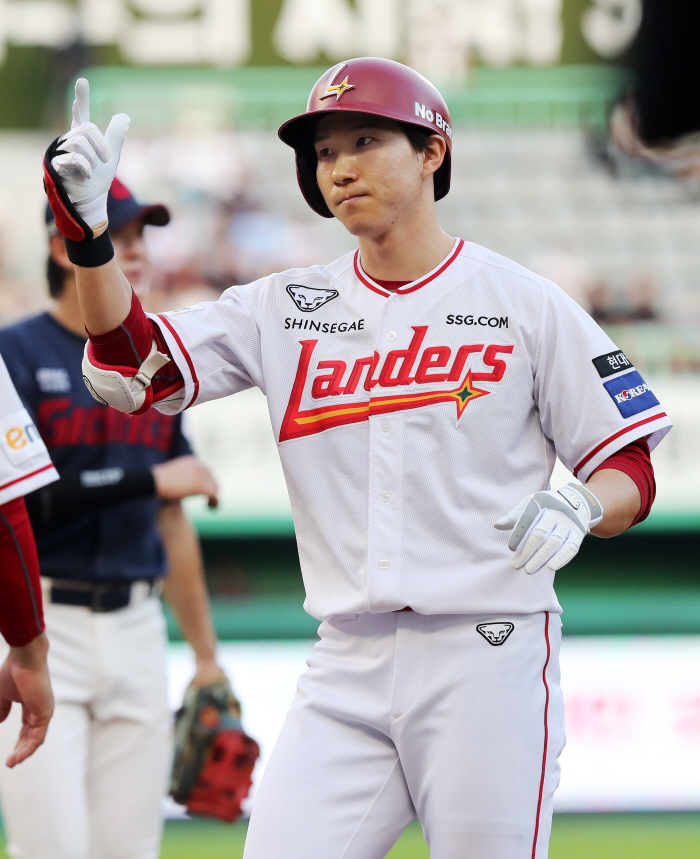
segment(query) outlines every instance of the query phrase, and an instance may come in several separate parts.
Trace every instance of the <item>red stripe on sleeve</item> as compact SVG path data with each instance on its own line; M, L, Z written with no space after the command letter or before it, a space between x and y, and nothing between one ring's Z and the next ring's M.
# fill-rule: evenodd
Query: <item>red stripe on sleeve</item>
M640 493L641 501L640 510L630 527L637 524L647 518L655 499L656 487L653 466L651 461L649 447L646 438L642 438L630 443L618 451L598 466L592 473L605 469L612 469L620 471L628 475L636 484Z
M195 369L194 364L189 353L185 347L180 337L168 319L161 314L157 314L166 326L176 341L181 351L185 358L193 380L193 394L189 402L185 408L189 408L196 400L199 392L199 381Z
M623 429L612 435L598 445L583 458L576 466L573 471L574 477L577 477L580 470L600 451L617 438L644 425L655 421L661 418L667 418L666 413L662 412L637 422Z
M52 461L50 463L29 473L0 485L0 490L3 490L22 481L30 478L49 469L54 467Z
M10 646L25 646L44 630L44 624L39 565L35 542L24 499L20 497L0 506L0 632Z
M136 294L132 292L132 301L129 313L121 325L110 331L100 335L89 334L91 349L91 357L101 366L113 369L125 375L134 375L148 355L155 339L157 350L172 358L164 337L158 325L147 317ZM182 387L184 380L175 361L171 360L154 377L151 385L155 401L159 401Z

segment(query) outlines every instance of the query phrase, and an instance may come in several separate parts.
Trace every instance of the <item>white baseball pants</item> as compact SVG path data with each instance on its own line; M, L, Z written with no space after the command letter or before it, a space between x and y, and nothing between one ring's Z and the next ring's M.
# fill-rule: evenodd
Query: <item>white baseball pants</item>
M27 760L10 771L3 764L19 733L20 709L14 704L10 718L0 726L0 794L10 856L14 859L158 859L162 828L161 799L165 792L171 759L172 716L168 708L165 663L167 641L163 614L157 597L149 597L137 604L110 613L94 613L83 607L45 604L46 629L50 644L49 665L56 705L45 743Z
M558 757L564 745L563 704L559 683L560 621L558 615L428 616L408 611L339 617L320 625L320 637L257 792L243 859L381 859L416 815L422 824L432 859L546 859L551 825L553 795L559 781ZM513 631L499 644L492 644L476 630L478 624L500 622L494 641L502 637L505 622L513 623Z

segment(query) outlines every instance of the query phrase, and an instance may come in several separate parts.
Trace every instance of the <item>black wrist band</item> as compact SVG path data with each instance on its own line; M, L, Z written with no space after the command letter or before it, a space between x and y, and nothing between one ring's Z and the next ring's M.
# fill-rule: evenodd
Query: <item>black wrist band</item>
M93 239L81 241L74 241L64 237L68 258L73 264L83 267L96 267L106 264L114 257L114 249L110 238L109 230L105 230L101 235Z

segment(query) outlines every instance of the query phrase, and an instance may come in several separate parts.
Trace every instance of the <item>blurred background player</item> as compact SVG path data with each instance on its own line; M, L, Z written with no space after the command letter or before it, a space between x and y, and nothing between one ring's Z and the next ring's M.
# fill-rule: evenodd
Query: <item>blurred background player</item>
M697 97L700 86L700 53L696 47L700 28L700 7L680 0L646 0L634 56L632 86L611 113L610 130L613 143L625 155L648 162L667 174L688 177L700 177L700 102Z
M127 418L94 401L83 384L80 364L86 335L77 300L74 272L48 212L49 239L48 282L55 304L51 312L40 314L0 331L0 347L16 387L51 451L61 480L32 493L27 500L40 558L56 712L44 747L27 767L0 777L2 808L11 853L36 859L128 857L132 859L154 859L160 854L161 806L171 763L172 719L167 702L165 665L166 631L159 599L162 577L168 572L163 589L198 660L195 683L204 684L223 675L214 660L216 647L197 538L179 503L186 496L204 494L214 506L218 490L210 472L193 456L179 419L152 414ZM141 206L117 179L108 198L119 262L136 291L145 289L150 265L142 232L146 224L165 225L170 217L164 206ZM0 734L0 746L6 754L17 727L8 723Z
M53 698L47 664L48 643L44 628L43 608L37 552L23 496L26 492L47 485L59 478L37 430L17 394L0 354L0 632L9 646L9 653L0 667L0 721L4 721L10 713L13 702L21 704L22 725L16 745L7 759L7 766L12 767L29 757L43 743L53 710Z

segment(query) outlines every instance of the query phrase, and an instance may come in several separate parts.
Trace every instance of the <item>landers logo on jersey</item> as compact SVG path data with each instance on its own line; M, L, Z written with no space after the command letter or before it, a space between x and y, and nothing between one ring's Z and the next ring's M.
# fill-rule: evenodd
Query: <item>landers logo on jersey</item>
M339 295L338 291L333 289L314 288L296 284L288 284L286 289L297 307L304 312L313 312Z
M449 346L433 346L422 348L429 326L414 326L412 339L407 349L389 351L382 363L378 353L357 359L350 369L344 360L320 360L312 370L312 360L319 340L300 340L301 353L290 399L280 431L280 442L317 433L333 427L367 420L372 416L445 403L454 403L458 421L470 402L492 392L475 386L475 382L500 382L506 370L506 362L497 356L513 353L513 345L490 345L484 348L484 344L463 345L453 354ZM305 394L315 400L334 398L332 403L321 403L318 408L302 409L301 402ZM471 355L478 356L485 366L491 368L488 373L465 367ZM416 389L406 394L380 394L376 389L389 389L414 385ZM447 388L431 389L434 385L448 382L457 383ZM358 401L355 396L363 391L368 394Z
M328 78L328 82L324 91L323 95L320 96L320 101L332 96L336 96L336 101L339 101L343 94L348 91L356 87L349 83L347 74L342 83L336 84L334 83L339 74L347 67L348 63L341 63L334 67L331 71Z
M646 410L661 405L637 370L625 374L605 383L604 386L623 417L627 418Z

